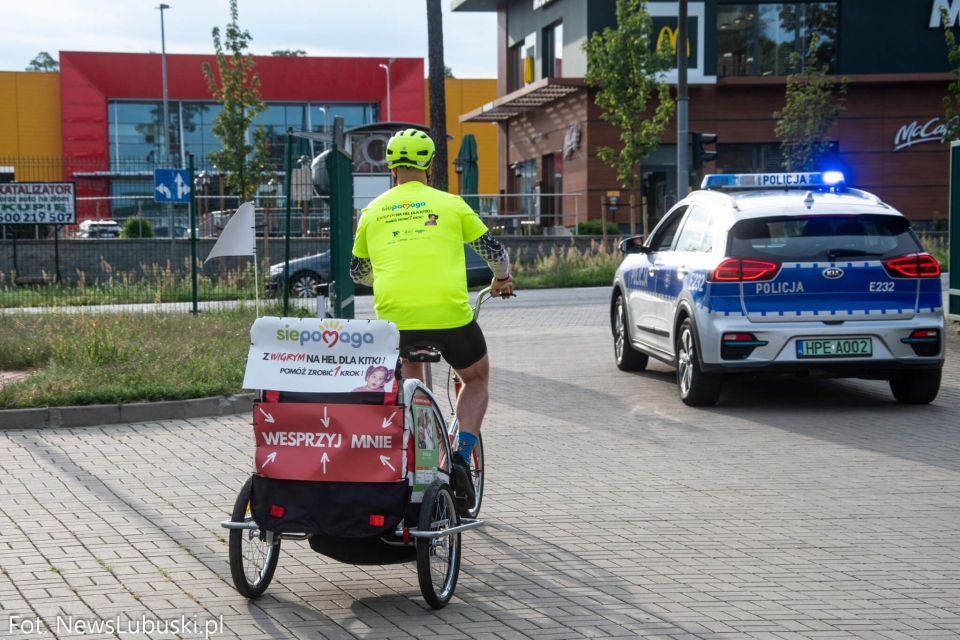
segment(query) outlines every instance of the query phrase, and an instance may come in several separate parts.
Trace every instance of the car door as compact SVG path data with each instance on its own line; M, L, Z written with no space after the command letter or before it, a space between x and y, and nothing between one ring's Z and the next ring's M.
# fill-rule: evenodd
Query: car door
M662 340L661 347L672 354L675 341L673 333L677 307L684 289L698 287L705 281L705 267L707 259L702 251L703 242L710 223L710 211L702 206L692 206L683 220L672 247L660 256L660 268L657 275L656 293L661 306L658 316L657 334Z
M661 319L663 312L663 304L657 294L657 281L660 277L660 271L664 265L664 256L672 247L677 231L687 209L687 205L680 205L670 212L656 228L648 245L650 252L642 255L645 259L641 266L642 271L638 275L643 285L633 290L630 301L632 319L638 331L633 331L634 337L649 345L663 350L665 338L662 334L665 326Z

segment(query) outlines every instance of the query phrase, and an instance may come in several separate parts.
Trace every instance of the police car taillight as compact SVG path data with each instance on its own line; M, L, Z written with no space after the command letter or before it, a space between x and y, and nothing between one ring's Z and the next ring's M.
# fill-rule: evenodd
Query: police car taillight
M890 278L914 278L939 277L941 273L939 262L927 253L917 253L886 260L882 263Z
M772 280L776 277L781 265L777 263L756 260L736 258L727 258L722 261L708 277L709 282L758 281Z

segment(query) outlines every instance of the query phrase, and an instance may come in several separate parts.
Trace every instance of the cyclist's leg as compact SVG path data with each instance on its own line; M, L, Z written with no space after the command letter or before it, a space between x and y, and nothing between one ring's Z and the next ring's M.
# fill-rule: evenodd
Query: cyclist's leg
M489 397L489 357L485 354L481 360L470 366L463 369L455 369L463 384L457 403L456 412L461 430L474 435L479 435L483 419L487 408Z
M401 372L403 379L416 379L422 382L424 381L424 370L423 372L424 363L416 362L411 362L405 359L401 359Z

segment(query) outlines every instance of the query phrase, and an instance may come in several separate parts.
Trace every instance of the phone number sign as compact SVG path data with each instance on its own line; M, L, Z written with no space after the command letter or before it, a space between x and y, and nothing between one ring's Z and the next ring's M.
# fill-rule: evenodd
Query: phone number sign
M74 183L62 182L31 183L20 182L0 184L0 224L76 224L75 189Z

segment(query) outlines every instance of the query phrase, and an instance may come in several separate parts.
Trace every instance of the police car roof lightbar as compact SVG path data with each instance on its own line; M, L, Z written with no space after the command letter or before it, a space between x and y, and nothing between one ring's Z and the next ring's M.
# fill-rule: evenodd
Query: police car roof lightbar
M704 177L701 187L705 189L768 189L784 188L805 189L826 188L830 189L842 187L845 181L843 174L839 170L813 173L773 173L751 174L726 174L708 175Z

